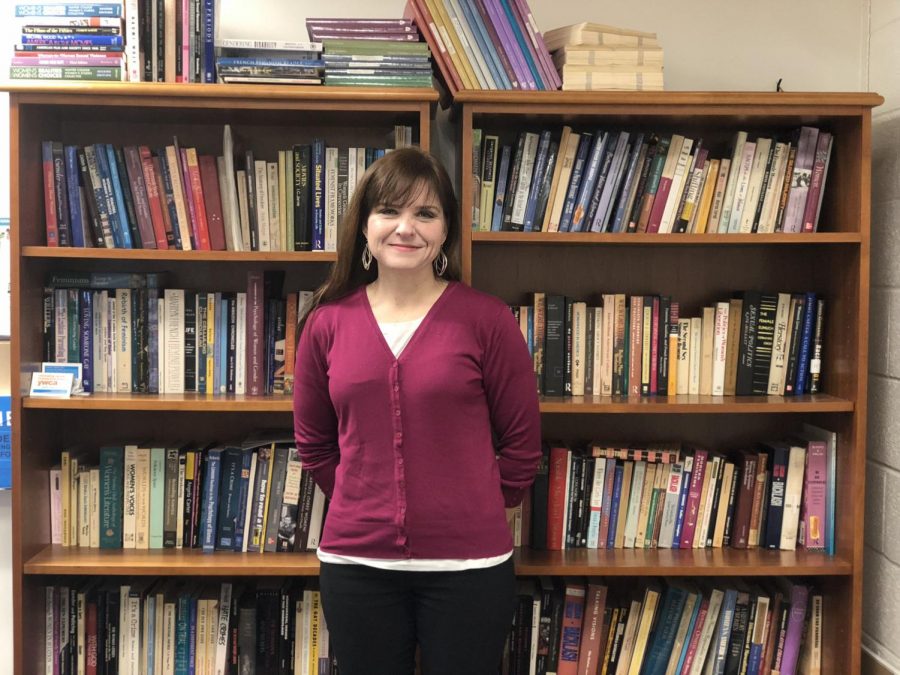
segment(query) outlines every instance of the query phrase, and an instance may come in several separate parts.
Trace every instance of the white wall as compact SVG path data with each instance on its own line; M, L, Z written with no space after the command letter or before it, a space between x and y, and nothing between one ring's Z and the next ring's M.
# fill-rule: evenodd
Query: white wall
M900 220L900 77L896 67L900 51L900 0L872 0L869 88L885 96L885 104L875 111L873 127L872 268L869 415L865 549L864 647L887 666L900 674L900 645L897 640L900 623L900 543L896 525L900 516L900 448L897 443L896 395L900 394L900 241L897 225Z

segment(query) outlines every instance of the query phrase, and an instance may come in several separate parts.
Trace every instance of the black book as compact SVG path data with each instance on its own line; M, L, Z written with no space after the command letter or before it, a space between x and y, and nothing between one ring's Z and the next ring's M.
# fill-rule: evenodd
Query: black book
M583 456L576 452L572 454L571 473L571 480L569 484L569 489L567 497L568 506L567 511L567 521L565 527L566 548L573 548L577 546L576 538L579 521L578 505L584 466Z
M526 133L521 131L518 136L515 153L514 153L510 176L507 185L504 203L502 221L502 231L508 231L521 230L521 225L512 223L511 219L513 205L518 187L521 165L524 152Z
M113 151L120 184L125 205L129 230L132 241L132 247L136 249L143 248L143 244L138 225L134 200L127 170L123 151L121 147L113 147Z
M768 390L768 382L774 342L778 300L778 294L762 294L760 298L754 351L752 360L751 395L766 395Z
M95 192L90 177L85 152L83 148L77 149L77 156L79 176L79 183L84 195L84 201L87 207L87 213L82 214L82 218L87 218L94 247L105 247L102 224L98 207Z
M657 388L655 393L659 395L667 395L668 389L668 382L669 360L671 356L669 352L669 335L671 328L671 296L660 296L659 301L658 332L657 337Z
M751 597L748 592L738 591L732 622L732 625L725 659L724 670L725 675L739 675L744 649L744 644L748 629Z
M535 550L546 550L547 528L547 510L549 494L549 448L545 442L542 446L542 453L532 487L532 507L530 547Z
M185 290L184 295L184 392L196 392L196 293Z
M227 310L227 332L226 355L226 392L229 394L234 394L236 390L237 324L237 302L236 293L223 293L223 300L226 304L223 305L223 311Z
M257 207L255 167L255 162L252 150L247 150L245 154L245 178L247 185L247 199L249 218L250 242L252 251L259 251L259 225L257 211Z
M751 395L753 391L753 366L755 355L758 322L761 298L761 293L757 291L748 291L743 294L743 299L738 360L735 395L744 396Z
M310 185L309 176L311 149L309 145L293 145L293 181L294 189L293 202L294 232L293 251L312 251L312 239L310 205Z
M548 396L561 396L565 395L566 339L566 297L557 295L546 295L546 328L544 374L544 394Z
M565 395L572 395L573 349L573 300L567 297L565 300L565 334L564 371L564 391Z
M789 338L789 348L785 366L785 385L784 390L785 394L794 393L802 337L803 321L806 299L803 294L794 294L791 300L791 313L789 319L791 328Z

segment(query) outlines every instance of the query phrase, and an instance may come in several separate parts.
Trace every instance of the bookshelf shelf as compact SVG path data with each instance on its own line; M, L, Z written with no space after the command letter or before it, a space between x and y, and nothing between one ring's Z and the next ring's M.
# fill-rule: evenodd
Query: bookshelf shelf
M577 549L562 551L539 551L524 547L516 550L515 558L517 573L523 575L591 575L616 576L775 576L784 574L785 568L790 568L792 574L808 576L846 576L852 573L852 565L849 560L803 551L734 550L729 548L684 550L676 549L617 549L611 550Z
M336 253L320 251L310 252L217 251L197 251L134 249L108 249L32 246L23 247L22 256L28 258L47 259L94 260L129 261L168 261L186 263L201 261L205 262L290 263L305 262L330 263L336 260Z
M23 405L25 409L75 410L148 411L230 412L234 413L291 412L292 402L290 396L259 396L176 394L153 395L145 394L93 394L85 397L78 396L66 399L23 398Z
M661 235L657 234L583 233L515 232L472 232L472 244L521 244L570 246L587 244L617 246L677 246L682 247L701 246L795 246L844 245L859 245L863 239L859 233L847 232L832 232L801 234L683 234Z
M91 576L112 575L163 576L309 576L318 574L319 566L315 553L249 553L227 552L204 553L198 549L112 550L66 548L56 545L46 547L25 563L24 570L26 575L87 575Z

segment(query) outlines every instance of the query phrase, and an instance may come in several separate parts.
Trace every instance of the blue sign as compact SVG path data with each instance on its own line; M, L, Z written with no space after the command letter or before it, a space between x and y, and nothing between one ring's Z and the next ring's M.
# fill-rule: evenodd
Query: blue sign
M0 396L0 430L0 489L7 489L11 488L11 396Z

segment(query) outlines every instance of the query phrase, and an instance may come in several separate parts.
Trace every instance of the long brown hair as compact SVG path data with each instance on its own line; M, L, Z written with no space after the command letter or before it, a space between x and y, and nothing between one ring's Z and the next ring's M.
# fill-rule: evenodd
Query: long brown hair
M372 164L357 185L340 226L337 260L331 268L328 278L314 293L299 317L297 335L298 340L308 317L318 306L347 296L359 287L373 282L378 276L377 261L373 260L369 270L364 269L361 260L366 240L363 230L371 213L377 206L385 204L405 205L412 201L423 186L439 200L443 212L447 233L443 248L448 260L448 265L441 278L458 281L461 277L459 258L460 236L459 207L449 176L441 163L431 154L415 147L406 147L392 151Z

